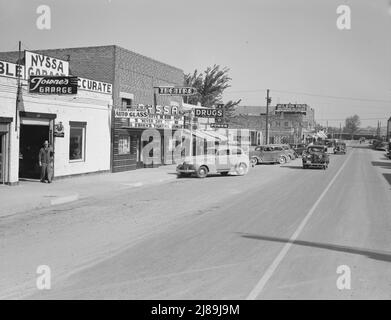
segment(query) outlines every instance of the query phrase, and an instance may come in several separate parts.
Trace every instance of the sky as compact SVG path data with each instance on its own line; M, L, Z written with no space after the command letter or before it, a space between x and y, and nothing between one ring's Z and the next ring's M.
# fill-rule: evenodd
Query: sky
M277 103L306 103L315 109L316 120L323 125L338 126L346 117L356 114L360 115L362 126L376 126L379 120L384 126L391 113L391 0L196 0L38 0L0 0L0 51L17 50L18 40L22 41L22 48L27 50L115 44L182 69L186 73L204 69L215 64L230 68L231 86L222 97L224 101L242 99L241 105L265 105L266 89L270 89L273 105ZM341 30L337 29L337 8L341 5L348 5L351 10L351 30ZM38 30L36 23L39 16L36 9L43 4L49 6L51 15L51 28L47 30Z

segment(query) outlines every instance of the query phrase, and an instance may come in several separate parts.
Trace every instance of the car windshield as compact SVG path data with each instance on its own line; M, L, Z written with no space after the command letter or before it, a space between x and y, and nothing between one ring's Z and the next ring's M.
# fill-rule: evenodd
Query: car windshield
M219 149L217 154L220 156L225 156L230 154L230 150L228 149L221 149L220 151Z
M322 147L312 147L308 148L308 151L311 152L323 152L324 150L324 148Z

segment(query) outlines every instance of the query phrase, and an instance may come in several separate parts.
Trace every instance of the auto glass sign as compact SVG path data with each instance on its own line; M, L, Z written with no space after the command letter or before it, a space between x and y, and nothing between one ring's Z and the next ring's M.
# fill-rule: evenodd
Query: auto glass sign
M118 118L146 118L149 116L148 111L144 110L128 110L118 109L116 110L115 111L115 117Z
M78 82L76 77L52 76L30 76L29 83L29 93L48 94L77 94Z
M25 51L25 64L26 80L30 75L45 76L69 76L69 62L48 56L43 55L27 51Z

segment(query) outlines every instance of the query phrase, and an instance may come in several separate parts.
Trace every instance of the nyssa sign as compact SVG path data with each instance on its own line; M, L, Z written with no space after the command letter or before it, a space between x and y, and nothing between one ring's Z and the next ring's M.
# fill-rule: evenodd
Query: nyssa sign
M51 57L31 52L25 50L25 60L26 80L30 75L45 76L69 76L69 62Z
M78 77L52 76L30 76L29 83L29 93L48 94L77 94L78 82Z

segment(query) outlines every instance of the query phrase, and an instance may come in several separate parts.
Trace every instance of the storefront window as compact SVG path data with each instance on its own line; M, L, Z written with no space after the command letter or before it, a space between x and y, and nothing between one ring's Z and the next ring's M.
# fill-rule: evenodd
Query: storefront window
M75 160L84 161L85 159L84 151L85 149L85 132L86 128L85 125L81 124L72 124L71 122L70 127L70 136L69 155L69 159L71 160Z
M123 98L121 100L122 108L130 108L132 105L132 101L131 99Z
M118 153L119 155L130 154L130 136L120 136L118 142Z

